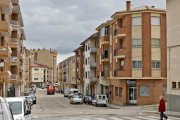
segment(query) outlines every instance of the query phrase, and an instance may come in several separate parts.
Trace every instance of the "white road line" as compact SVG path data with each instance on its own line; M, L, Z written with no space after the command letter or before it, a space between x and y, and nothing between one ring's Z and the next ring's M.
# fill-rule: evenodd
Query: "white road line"
M109 117L110 119L117 120L122 120L124 119L120 119L115 117Z
M138 119L132 118L130 117L122 117L129 120L140 120Z
M138 118L140 118L144 120L144 119L149 120L158 120L156 119L150 118L139 116L135 116Z
M100 118L96 118L94 119L101 120L106 120L108 119Z

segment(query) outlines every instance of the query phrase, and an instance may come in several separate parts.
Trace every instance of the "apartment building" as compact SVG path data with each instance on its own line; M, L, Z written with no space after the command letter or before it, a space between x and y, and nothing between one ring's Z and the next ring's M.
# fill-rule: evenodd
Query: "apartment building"
M59 68L58 66L59 70L57 71L59 71L58 76L60 84L60 90L62 91L67 90L71 88L77 88L75 77L75 56L72 56L68 58L58 64Z
M53 82L56 82L57 80L57 59L58 51L52 51L50 50L52 49L48 50L44 48L42 49L35 50L37 49L30 50L31 62L32 63L37 64L41 64L46 66L50 66L49 67L54 69L50 69L50 73L51 73L49 77L49 80Z
M84 90L84 94L87 95L95 95L97 86L96 85L97 74L96 71L96 59L97 47L96 49L98 42L97 42L99 38L99 33L96 33L92 35L80 44L81 45L84 47L84 53L83 51L84 61L84 66L83 64L84 72L84 79L83 77L84 83L84 88L87 88L85 89Z
M169 111L174 111L179 112L180 110L179 99L180 101L180 82L179 77L180 79L179 70L180 72L179 59L180 55L179 54L179 50L180 44L179 40L180 36L179 34L180 28L179 30L180 21L179 23L180 16L178 13L179 9L180 10L179 6L180 2L179 0L166 0L167 10L167 87L168 101L167 99L168 105L168 107L167 107Z
M50 69L54 69L47 66L41 64L37 64L31 63L30 66L30 74L31 74L30 78L31 82L31 86L34 85L36 85L36 87L40 87L45 86L49 83L47 82L50 82L49 77L49 73Z
M83 56L84 51L84 47L82 46L80 46L80 47L73 51L74 53L75 51L75 57L76 61L75 66L75 79L77 84L77 88L81 94L85 95L86 93L83 92L87 90L86 89L88 88L84 87L84 78L83 80L84 76L84 67L83 69L84 61L84 54Z

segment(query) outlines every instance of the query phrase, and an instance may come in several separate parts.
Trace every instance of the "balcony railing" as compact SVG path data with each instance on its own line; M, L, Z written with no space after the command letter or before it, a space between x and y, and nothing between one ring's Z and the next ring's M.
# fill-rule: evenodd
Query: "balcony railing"
M118 77L118 70L116 70L118 69L114 70L114 77Z
M119 49L114 49L114 56L123 55L125 55L125 49L124 51L125 47L123 47Z
M91 47L90 49L90 53L96 53L96 48L95 47Z
M17 57L13 56L11 56L11 62L17 62L18 61Z
M101 54L101 60L106 59L110 58L109 57L109 55L107 54Z
M17 44L18 43L16 38L11 38L11 44Z
M90 82L96 82L96 77L90 77Z
M104 70L106 71L101 71L101 76L104 77L109 77L109 70Z
M118 28L114 29L114 36L118 35L118 29L116 29Z
M96 62L90 62L90 67L92 68L96 68Z
M11 20L11 24L14 25L18 25L18 22L14 20Z
M12 74L11 77L11 79L16 80L18 79L16 78L18 78L16 74Z

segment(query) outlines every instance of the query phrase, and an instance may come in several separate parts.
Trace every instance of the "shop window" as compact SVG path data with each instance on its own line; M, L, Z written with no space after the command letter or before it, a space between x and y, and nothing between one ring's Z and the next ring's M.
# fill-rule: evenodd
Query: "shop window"
M172 82L172 88L176 88L176 82Z
M120 87L119 90L119 97L123 97L123 88Z
M161 67L161 61L152 61L152 69L160 69Z
M151 46L154 47L160 47L161 45L160 41L162 41L158 38L152 38L151 41Z
M147 85L140 85L139 88L139 96L144 97L148 97L149 95L149 86Z
M160 17L151 17L151 25L160 25Z
M142 47L142 39L132 39L132 47Z
M178 87L180 90L180 82L178 82Z
M142 17L135 17L133 18L132 19L132 26L142 25Z
M142 61L132 61L132 68L135 69L142 69Z
M118 87L115 87L115 91L117 97L118 95Z
M167 96L167 85L163 85L163 96Z

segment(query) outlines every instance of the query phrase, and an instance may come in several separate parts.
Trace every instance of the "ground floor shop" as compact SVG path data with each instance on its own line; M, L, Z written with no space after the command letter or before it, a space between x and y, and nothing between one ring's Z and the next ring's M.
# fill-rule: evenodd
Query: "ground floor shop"
M42 86L46 86L46 83L44 82L31 82L31 86L36 85L36 88L41 88Z
M109 82L109 102L114 104L123 105L129 104L142 105L158 104L160 99L159 100L160 96L165 96L165 99L167 99L166 95L167 91L167 79L128 79L111 79Z

